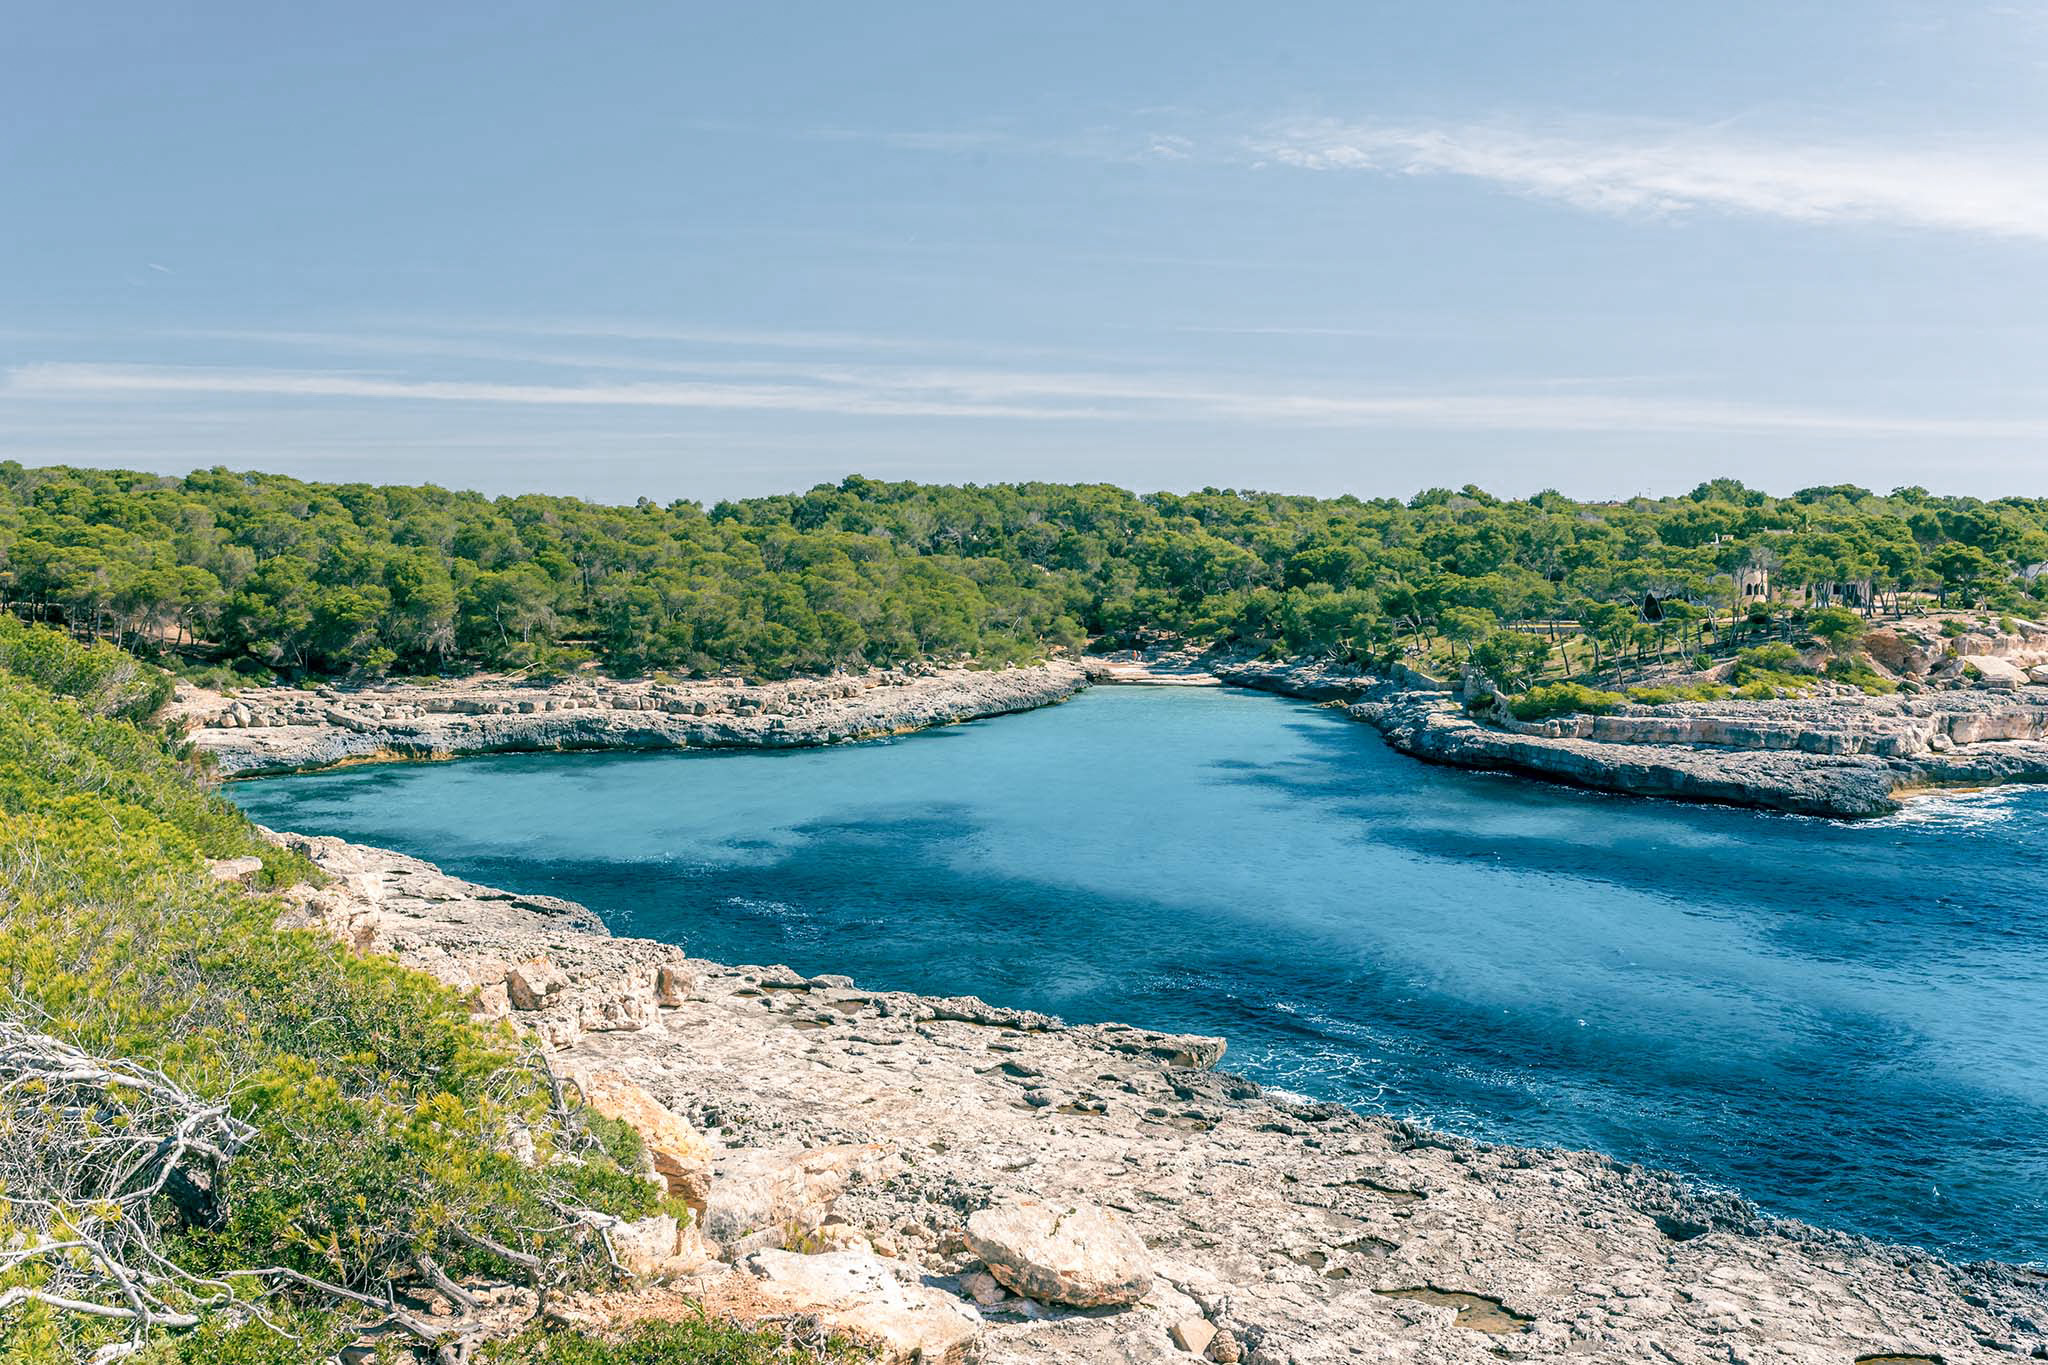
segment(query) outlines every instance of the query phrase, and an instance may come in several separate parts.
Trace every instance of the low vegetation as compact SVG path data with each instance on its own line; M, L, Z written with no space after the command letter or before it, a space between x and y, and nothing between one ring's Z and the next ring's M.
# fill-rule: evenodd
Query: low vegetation
M0 1359L30 1365L87 1360L294 1362L323 1359L370 1321L454 1360L469 1352L464 1316L432 1319L392 1306L391 1295L477 1275L520 1280L544 1291L610 1281L604 1219L642 1217L659 1203L631 1129L597 1121L563 1104L539 1055L506 1030L479 1027L454 992L390 961L357 957L320 935L276 929L280 901L210 876L207 860L255 855L273 886L315 875L310 865L267 844L145 718L162 678L107 647L84 648L51 631L0 626ZM643 1342L617 1355L507 1354L503 1360L769 1360L708 1326L667 1353Z
M1724 684L1709 681L1696 683L1645 686L1629 688L1627 695L1630 701L1640 705L1657 706L1680 702L1712 702L1726 700L1734 694L1734 689Z
M1772 643L1744 650L1738 655L1733 675L1736 696L1745 699L1767 699L1805 695L1813 689L1816 675L1803 664L1797 650L1785 643Z
M1626 704L1629 699L1621 693L1592 688L1576 683L1568 682L1538 685L1510 701L1510 709L1516 718L1525 721L1535 721L1569 713L1604 714L1613 711Z
M814 1332L740 1328L712 1320L694 1319L675 1323L645 1323L613 1333L570 1334L548 1329L529 1330L513 1340L484 1347L477 1359L490 1365L684 1365L781 1365L796 1360L827 1365L853 1365L872 1356L846 1340Z

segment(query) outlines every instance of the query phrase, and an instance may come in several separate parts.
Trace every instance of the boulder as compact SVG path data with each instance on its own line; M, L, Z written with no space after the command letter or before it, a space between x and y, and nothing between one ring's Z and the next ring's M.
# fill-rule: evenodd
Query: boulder
M603 1116L627 1123L638 1132L670 1194L683 1200L702 1221L711 1182L711 1159L717 1150L712 1143L645 1089L613 1070L574 1075L586 1103Z
M659 1006L656 994L656 973L636 967L616 977L592 983L581 983L575 998L577 1021L584 1032L622 1032L661 1028Z
M700 979L696 972L681 964L665 963L658 968L655 989L655 994L658 1004L665 1007L680 1007L698 987Z
M1180 1349L1199 1355L1203 1355L1216 1335L1216 1329L1204 1318L1196 1316L1175 1323L1169 1329L1169 1336Z
M1974 668L1983 684L1992 687L2016 687L2025 685L2028 680L2026 673L2011 661L1994 655L1980 653L1964 655L1961 661L1967 668Z
M1911 677L1925 677L1939 661L1946 642L1939 640L1931 641L1890 627L1879 627L1867 631L1860 642L1861 647L1875 662L1893 673Z
M819 1229L842 1190L855 1176L877 1173L887 1161L884 1147L873 1144L845 1144L805 1150L747 1149L723 1152L714 1159L703 1221L706 1236L729 1247L751 1236L770 1234L779 1244Z
M1093 1205L1056 1204L1028 1197L1016 1197L971 1215L966 1232L967 1247L984 1262L995 1279L1018 1294L1041 1301L1083 1308L1130 1305L1142 1299L1153 1279L1149 1255L1143 1243L1116 1212Z
M859 1251L841 1251L808 1256L782 1250L764 1250L747 1257L741 1265L762 1298L782 1312L815 1315L828 1326L881 1346L884 1360L932 1365L963 1360L981 1329L980 1315L954 1297L922 1282L916 1268Z
M960 1275L959 1280L963 1291L978 1305L985 1308L993 1306L1009 1296L1007 1291L985 1270L977 1270Z
M619 1261L631 1274L644 1279L661 1279L690 1274L715 1258L694 1224L679 1224L676 1218L664 1213L637 1220L611 1222L604 1230Z
M516 1009L528 1011L541 1009L570 985L566 974L547 958L538 958L507 969L505 981L511 1005Z

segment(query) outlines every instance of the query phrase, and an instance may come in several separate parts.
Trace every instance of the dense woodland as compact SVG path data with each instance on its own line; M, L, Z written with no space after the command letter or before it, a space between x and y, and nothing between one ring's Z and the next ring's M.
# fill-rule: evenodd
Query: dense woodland
M439 488L328 484L217 469L176 477L0 463L0 595L14 613L150 653L179 651L263 675L433 673L487 666L551 672L592 658L619 673L740 671L770 677L924 659L1016 660L1094 641L1111 647L1164 636L1367 660L1485 650L1496 666L1537 675L1591 671L1647 649L1694 650L1734 643L1727 624L1770 625L1846 600L1867 612L1896 609L1903 596L2028 614L2048 591L2048 500L1944 498L1915 487L1880 495L1850 485L1805 489L1782 499L1720 479L1675 498L1585 504L1553 492L1508 502L1470 486L1399 499L1317 498L1223 490L1139 496L1108 485L930 486L853 477L800 494L728 502L608 505L540 495L494 498ZM1745 596L1738 574L1768 569L1769 597ZM1645 593L1661 603L1645 621Z

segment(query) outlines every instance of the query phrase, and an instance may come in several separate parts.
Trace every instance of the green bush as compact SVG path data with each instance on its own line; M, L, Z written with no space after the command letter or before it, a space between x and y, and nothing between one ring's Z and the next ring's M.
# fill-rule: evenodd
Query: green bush
M1804 670L1797 651L1789 645L1779 641L1740 651L1733 676L1736 697L1752 700L1760 700L1803 695L1811 691L1815 681L1812 674Z
M1683 701L1710 702L1724 700L1733 695L1733 689L1727 685L1711 682L1693 684L1637 687L1628 690L1628 698L1635 703L1654 706Z
M1520 720L1532 721L1569 713L1605 714L1623 705L1629 700L1619 693L1592 688L1577 683L1563 682L1533 687L1510 703L1511 712Z
M172 676L106 644L83 645L54 629L24 625L11 616L0 614L0 668L53 694L73 699L90 714L140 721L153 716L168 700L175 686Z
M1753 671L1769 670L1774 671L1790 671L1796 668L1799 662L1798 652L1790 645L1782 642L1775 642L1743 650L1737 655L1737 676L1745 669Z
M659 1188L643 1178L637 1136L622 1125L590 1126L554 1115L546 1076L508 1029L475 1025L458 994L392 960L357 957L321 934L276 929L281 903L209 877L205 859L257 853L273 883L311 874L310 864L269 846L153 733L95 712L122 669L60 637L27 640L10 633L11 658L79 690L81 698L60 697L14 672L0 671L0 998L23 1024L98 1056L127 1058L157 1069L191 1094L225 1103L256 1135L211 1184L204 1218L160 1195L169 1257L189 1271L218 1275L275 1265L368 1293L413 1276L416 1257L429 1254L454 1273L513 1270L467 1238L469 1232L539 1257L564 1282L597 1273L598 1252L564 1233L566 1207L637 1218L657 1207ZM120 1335L119 1325L37 1311L0 1320L0 1360L69 1361ZM278 1360L256 1335L228 1333L208 1359ZM35 1225L13 1199L35 1199L35 1190L0 1190L0 1240ZM531 1166L513 1156L515 1130L529 1134L542 1160ZM33 1263L0 1274L0 1290L40 1273ZM304 1305L317 1322L331 1306L317 1299ZM268 1285L236 1279L249 1294Z
M1858 687L1870 695L1888 695L1899 691L1899 683L1876 672L1865 659L1839 657L1830 661L1825 671L1828 679Z

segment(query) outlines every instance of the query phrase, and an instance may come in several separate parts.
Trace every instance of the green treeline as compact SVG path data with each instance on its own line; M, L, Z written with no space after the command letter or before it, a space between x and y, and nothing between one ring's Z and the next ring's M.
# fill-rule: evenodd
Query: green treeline
M430 673L482 666L550 670L593 657L618 672L735 670L769 677L929 658L1007 662L1104 636L1120 642L1149 632L1367 659L1407 648L1468 650L1506 627L1575 632L1594 657L1642 647L1638 602L1649 592L1673 605L1661 632L1681 640L1691 621L1844 602L1872 610L1910 596L2025 613L2048 587L2026 569L2048 559L2048 500L1944 498L1915 487L1880 496L1853 486L1815 487L1781 499L1719 479L1679 497L1585 504L1553 492L1507 502L1475 488L1428 491L1405 502L1222 491L1138 496L1108 485L933 486L852 478L805 493L724 503L611 506L537 494L493 499L438 488L327 484L216 469L181 478L0 463L0 594L15 611L148 651L202 640L244 668L298 674Z

